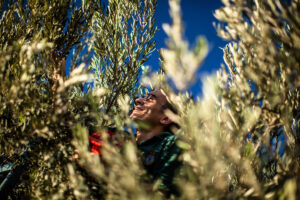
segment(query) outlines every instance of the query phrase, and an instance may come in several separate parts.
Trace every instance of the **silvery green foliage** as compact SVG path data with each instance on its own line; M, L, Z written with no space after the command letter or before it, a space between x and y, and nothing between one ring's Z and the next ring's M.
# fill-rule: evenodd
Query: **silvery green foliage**
M181 191L180 199L207 199L211 198L220 199L271 199L284 198L295 199L299 194L298 186L299 180L299 106L299 11L299 1L292 1L291 6L285 6L278 1L224 1L224 7L216 11L216 17L220 20L226 22L223 30L221 25L218 33L230 42L224 50L224 60L229 70L219 70L216 75L210 76L203 80L203 97L193 101L186 89L193 79L193 75L203 58L207 49L205 45L199 45L197 50L189 50L187 42L182 39L183 35L179 1L175 0L170 0L170 11L173 21L173 25L164 25L169 37L167 50L162 51L163 64L162 72L143 79L142 83L150 86L159 86L165 89L168 99L175 104L178 111L178 116L167 110L168 115L182 127L175 132L179 137L178 145L184 150L181 158L183 165L176 178L177 184ZM107 197L113 199L122 198L126 199L135 198L163 198L157 191L158 182L151 184L143 179L141 168L136 157L136 150L131 143L126 143L126 151L120 152L112 145L105 143L103 158L108 166L100 165L95 169L88 170L97 178L99 183L103 180L107 185ZM282 158L270 144L270 139L278 139L279 133L287 136L288 148ZM78 144L79 148L84 158L81 163L86 169L93 164L94 160L90 159L84 145ZM166 76L172 79L180 93L175 95L168 84ZM119 101L120 105L124 104L125 98ZM252 139L247 138L250 134Z
M169 1L170 7L170 14L172 18L172 25L163 24L164 32L168 35L168 39L167 43L168 49L161 49L161 53L163 61L163 66L167 76L171 78L176 86L177 90L182 90L186 89L188 85L193 81L195 73L199 66L203 61L206 56L208 51L208 47L204 38L198 37L195 48L191 50L189 48L189 44L184 40L183 35L183 30L179 0L175 1Z
M223 1L224 7L214 12L218 20L226 22L223 29L221 25L218 32L221 37L231 41L224 49L224 59L229 71L221 70L218 76L218 92L222 100L223 107L230 110L229 114L231 119L227 126L228 131L236 135L236 142L241 142L250 133L255 140L239 148L242 156L247 158L254 174L253 182L245 185L245 180L238 174L237 179L240 188L249 189L244 195L249 196L257 195L261 198L274 197L281 195L287 198L295 198L299 172L299 149L300 141L296 129L294 125L299 119L299 103L300 97L299 93L300 57L299 48L300 42L300 17L299 12L300 4L298 0L291 1L290 4L282 1ZM279 157L274 147L281 133L287 138L287 148L283 158ZM262 155L264 146L267 150L267 156ZM276 140L272 148L270 143L271 139ZM272 169L272 163L276 163L276 168ZM254 154L261 155L260 160ZM266 187L265 182L269 183Z
M84 39L91 22L93 11L99 4L95 1L86 1L82 2L89 10L77 7L75 1L50 1L44 0L30 1L1 1L0 38L0 115L0 131L1 155L13 163L22 152L29 141L36 140L41 141L31 146L29 168L25 175L30 178L20 180L20 185L15 187L12 196L18 199L34 197L50 199L54 194L63 194L67 197L77 195L69 183L69 174L66 170L67 163L71 163L71 156L73 152L71 143L72 135L70 127L80 118L75 106L81 102L71 98L73 86L86 81L92 77L84 73L83 65L73 71L68 79L64 77L64 69L67 56L72 48L77 48L78 52L85 46ZM75 59L71 68L77 66ZM86 60L86 56L82 54L81 59Z
M0 62L1 70L0 93L1 151L11 158L26 145L31 138L41 137L45 142L33 149L36 154L32 162L28 180L23 182L14 192L26 199L25 193L39 198L68 199L162 199L166 198L158 191L159 181L151 183L145 174L133 138L120 133L115 138L124 145L120 150L103 135L102 160L90 153L88 147L89 126L84 119L88 117L94 118L98 121L114 125L120 129L132 123L128 118L129 104L139 87L137 83L139 70L153 48L151 40L156 29L153 26L153 1L110 1L105 11L91 1L83 1L83 6L73 13L69 24L78 27L66 32L60 28L67 18L65 9L74 8L72 2L52 1L48 6L47 1L28 1L29 7L21 6L21 1L4 13L1 19L1 41ZM182 127L174 132L179 136L178 144L183 150L182 159L183 165L175 180L181 191L180 199L275 199L279 198L294 199L299 195L299 42L299 0L293 0L289 6L280 1L254 0L241 0L223 1L225 5L214 13L218 19L225 22L218 30L221 37L230 41L224 50L224 61L228 67L203 80L203 97L193 101L186 89L192 83L193 75L201 63L207 51L206 43L200 42L196 49L191 50L183 35L179 0L170 0L170 11L173 21L173 25L164 25L169 37L167 50L162 51L163 58L162 71L142 80L142 84L164 87L169 100L174 103L179 112L177 116L167 110L168 115ZM57 74L66 54L56 54L62 51L66 53L76 44L82 46L76 38L80 38L91 25L89 20L92 12L97 6L97 13L92 23L95 37L92 41L96 55L89 67L96 81L94 89L87 94L83 93L81 87L76 88L72 85L90 78L83 72L84 64L79 65L82 59L80 53L73 63L73 67L78 66L71 74L69 79L65 80ZM281 159L276 153L271 153L270 139L280 133L287 135L288 141L288 148ZM180 93L175 95L168 83L166 76L172 79ZM74 145L79 153L79 159L75 162L71 160L74 150ZM70 41L62 46L60 41ZM255 140L247 139L249 133ZM65 35L66 39L54 40ZM94 123L101 129L103 124ZM55 14L58 9L61 15ZM45 12L39 12L43 7ZM15 15L14 11L21 14Z
M169 99L177 106L179 117L169 112L169 116L182 126L177 133L181 139L177 144L185 150L182 156L183 167L177 179L182 192L181 199L206 199L210 198L223 199L239 199L248 198L267 199L286 198L295 199L299 194L299 134L299 56L299 1L292 1L291 6L279 1L237 1L223 1L225 6L216 11L215 16L226 23L220 25L218 32L221 37L230 41L224 50L224 60L229 70L222 69L215 75L203 79L203 97L194 101L190 100L189 94L184 92L191 79L187 79L181 82L181 75L173 76L171 71L178 67L177 72L187 70L186 74L194 72L195 68L184 67L180 62L175 63L174 60L184 60L186 55L177 52L178 40L182 47L187 47L188 43L180 39L174 40L175 36L181 39L182 27L178 15L172 16L178 24L166 29L170 33L171 38L168 43L167 58L163 60L163 65L168 76L174 80L181 93L175 95L169 90ZM277 154L276 143L281 133L287 137L287 148L282 158ZM179 3L171 0L171 13L178 13ZM197 63L196 57L190 58L190 63ZM167 64L168 60L172 61L172 66ZM158 79L152 78L153 85Z
M138 82L142 66L148 59L150 55L155 49L155 41L152 40L157 29L154 25L154 13L156 5L156 1L149 0L141 1L131 1L123 0L117 1L113 0L109 0L106 9L97 10L93 19L94 26L93 27L94 39L93 48L95 52L91 65L89 65L89 70L93 72L94 78L94 91L101 90L108 92L102 99L99 105L106 114L114 115L118 111L117 104L117 99L127 94L132 100L139 90Z
M138 85L139 79L145 72L143 64L148 58L154 49L156 43L152 40L156 31L154 24L154 14L156 1L144 0L146 1L129 1L121 0L119 1L109 0L106 8L97 11L93 19L93 34L94 34L92 46L95 54L88 68L94 79L94 87L88 93L90 106L87 113L87 118L92 118L90 125L94 126L96 131L101 133L104 140L101 153L101 163L98 157L90 153L88 148L88 130L78 125L73 131L74 137L73 143L76 147L79 153L79 157L78 164L86 174L93 177L93 180L86 181L85 184L95 189L89 189L89 198L118 199L152 199L162 196L156 192L148 196L146 191L153 191L153 186L145 181L145 174L141 162L138 158L137 151L132 130L128 129L131 135L127 135L122 132L117 134L114 139L123 145L121 149L119 148L106 137L104 126L111 126L115 127L119 130L123 130L124 127L129 127L132 122L129 118L128 115L132 102L137 94L141 93L142 87ZM73 171L74 179L79 181L82 173L78 173L75 166L69 164L69 169ZM83 190L82 194L86 194Z

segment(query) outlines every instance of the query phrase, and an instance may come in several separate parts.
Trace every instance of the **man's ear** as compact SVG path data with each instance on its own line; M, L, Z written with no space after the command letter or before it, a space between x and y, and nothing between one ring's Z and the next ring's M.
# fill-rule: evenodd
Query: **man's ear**
M169 117L165 116L162 118L161 117L160 123L166 125L168 125L172 123L173 122Z

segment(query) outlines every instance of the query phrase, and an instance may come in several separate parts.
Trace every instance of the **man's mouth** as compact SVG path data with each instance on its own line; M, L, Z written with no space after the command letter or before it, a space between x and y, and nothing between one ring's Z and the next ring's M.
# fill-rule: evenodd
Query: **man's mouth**
M145 109L141 106L136 106L134 110L143 110Z
M135 106L133 111L132 112L130 116L131 119L135 119L137 115L138 116L141 115L141 113L142 115L145 109L143 106Z

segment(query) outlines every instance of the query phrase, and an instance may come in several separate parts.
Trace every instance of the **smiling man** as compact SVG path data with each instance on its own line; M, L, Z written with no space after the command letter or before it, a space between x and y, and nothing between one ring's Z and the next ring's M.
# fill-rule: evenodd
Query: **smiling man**
M178 126L164 113L168 109L176 113L176 111L168 101L166 97L161 90L155 90L142 97L135 100L135 107L130 117L133 120L144 125L137 129L137 144L143 155L143 162L148 174L152 176L153 180L161 179L162 183L159 189L165 193L168 197L171 193L177 195L178 191L173 183L173 179L176 169L180 166L180 162L178 161L178 157L181 151L176 144L177 137L170 131L172 126Z

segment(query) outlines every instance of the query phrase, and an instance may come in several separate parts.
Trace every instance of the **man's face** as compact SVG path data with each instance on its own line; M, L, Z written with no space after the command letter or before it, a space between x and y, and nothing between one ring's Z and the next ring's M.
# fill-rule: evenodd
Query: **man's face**
M163 95L161 91L157 90L156 90L147 94L143 97L139 98L135 100L135 107L130 117L132 120L137 121L144 122L152 126L159 125L161 124L160 121L163 118L167 116L164 114L162 106L166 104L167 101L165 96Z

